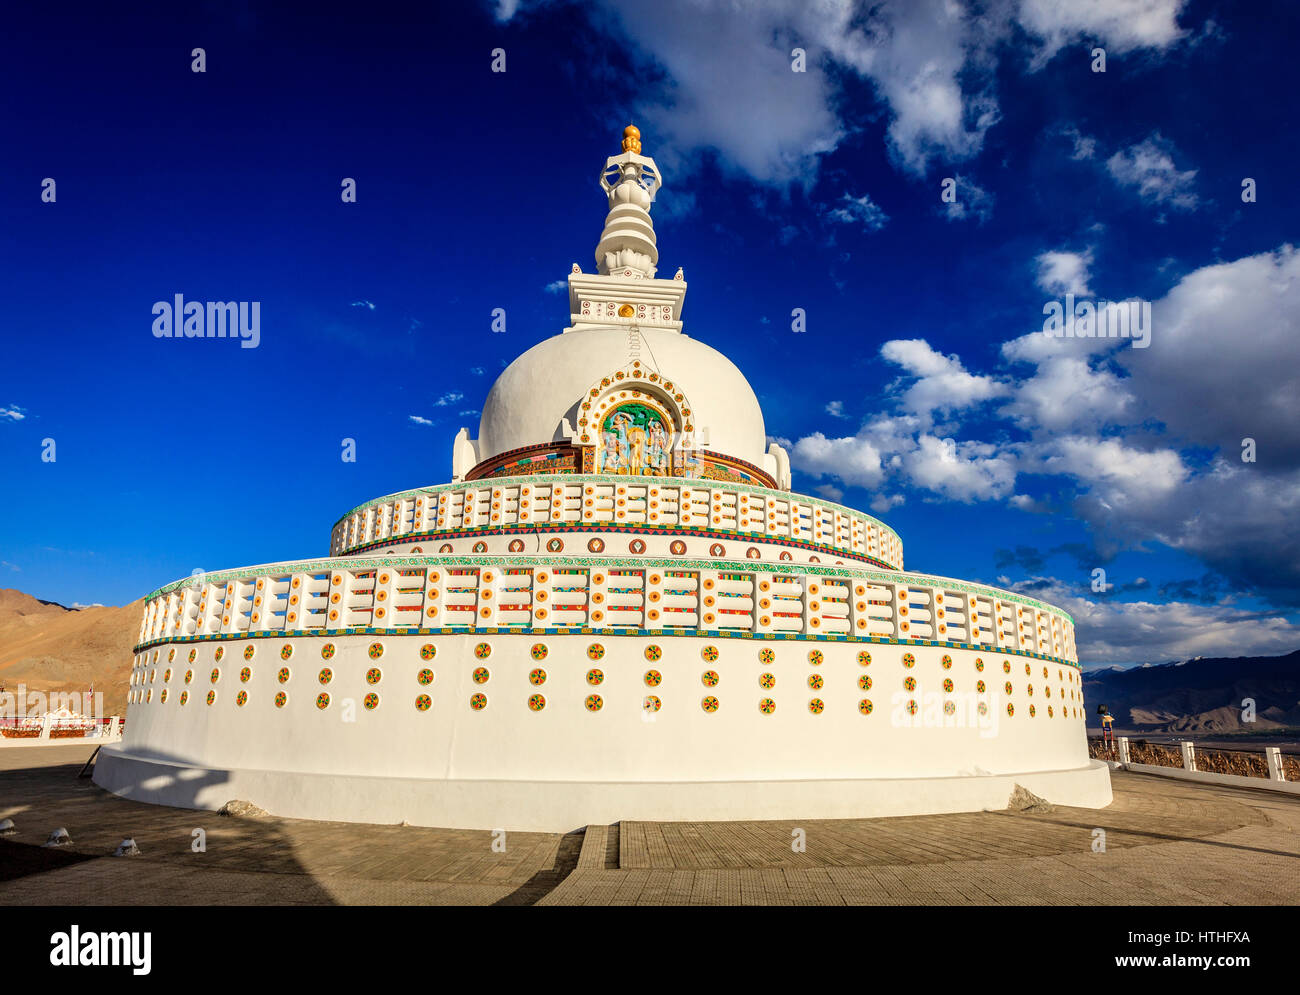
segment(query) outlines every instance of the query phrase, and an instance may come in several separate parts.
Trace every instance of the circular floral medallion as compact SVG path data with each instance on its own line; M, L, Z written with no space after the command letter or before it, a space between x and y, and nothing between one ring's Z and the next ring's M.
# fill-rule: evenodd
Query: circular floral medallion
M1011 665L1009 660L1003 660L1003 667L1004 673L1010 674L1011 670Z
M988 702L980 701L977 706L978 715L985 716L988 714Z
M670 551L673 555L680 556L685 554L686 550L686 543L681 540L674 540L670 545Z
M587 672L586 679L588 684L594 686L600 685L604 679L604 675L602 671L598 669L592 669Z
M382 657L385 649L381 643L372 643L368 649L368 656L372 659L377 659Z
M863 690L869 690L872 685L871 677L867 675L861 675L858 680L858 686Z
M531 647L530 652L532 659L540 661L545 659L548 654L548 649L546 645L538 642Z
M773 699L769 698L762 698L759 703L759 709L762 714L771 714L775 711L776 705Z
M288 682L292 673L288 667L281 667L277 674L277 680L283 684Z
M436 647L432 644L425 643L421 648L420 653L421 660L432 660L436 655Z
M650 712L658 712L662 707L662 703L660 698L654 695L648 695L643 700L643 710Z
M775 662L775 651L769 648L765 648L759 651L759 661L765 665L770 665Z
M330 695L326 692L322 692L317 695L316 704L317 708L322 710L328 708L330 701Z
M431 707L432 701L431 697L427 694L419 694L415 700L415 706L418 711L426 711Z
M165 688L161 690L160 697L160 703L166 703L168 695L168 690Z
M662 656L662 649L657 645L652 644L646 647L644 651L644 655L646 659L652 662L658 661Z
M1036 707L1032 703L1029 707L1029 713L1031 718L1036 717Z
M485 553L487 550L487 542L479 541L474 543L472 550L475 553Z
M318 675L319 684L326 685L331 682L333 674L330 668L326 667L321 669Z
M705 661L711 663L716 661L719 656L719 651L714 645L706 645L702 650L702 656Z
M1049 718L1054 716L1053 715L1053 708L1052 706L1048 706L1048 714Z
M251 677L251 669L247 667L243 667L240 672L240 679L241 683L247 683Z
M976 689L977 693L985 693L986 689L985 681L979 680L976 685Z
M174 661L176 650L173 648L169 650L167 659L169 663Z
M543 684L547 678L546 670L538 668L531 671L529 675L530 683L536 686Z
M428 668L422 668L417 675L417 679L420 684L426 686L430 684L434 681L434 672Z
M913 699L909 699L906 705L906 709L909 714L915 715L918 709L917 702Z
M760 676L759 681L760 686L764 689L772 689L777 681L774 675L770 673L765 673Z
M1008 717L1014 715L1014 706L1012 703L1008 703L1006 709Z
M179 699L180 705L185 705L188 700L188 690L182 690Z
M819 674L811 674L808 679L808 686L814 690L820 690L824 685L824 678Z
M910 668L915 665L915 658L913 654L909 653L905 653L902 658L902 663L904 667Z
M219 681L221 673L220 668L216 668L214 667L210 673L210 683L216 683Z
M1013 692L1011 681L1010 683L1009 681L1005 683L1004 688L1006 694L1010 696Z
M599 660L603 658L605 654L605 648L599 643L588 645L587 652L587 656L592 660Z
M255 645L247 645L243 651L243 656L245 660L250 660L253 658L255 651Z
M725 554L725 547L720 543L712 543L709 551L711 556L716 558L721 557Z
M517 538L510 541L508 548L511 553L519 553L524 551L525 547L523 540Z
M868 699L862 699L859 703L858 708L859 712L864 715L868 715L872 713L873 707L872 702Z
M1044 679L1047 679L1049 676L1048 667L1043 667L1042 671Z
M779 560L784 561L788 561L792 560L792 554L788 551L781 551L779 554Z
M544 695L540 694L532 694L528 700L528 707L534 711L539 711L545 708L546 702Z
M982 672L984 669L984 663L982 658L976 658L974 662L975 668L978 672Z
M858 663L862 666L868 666L871 662L871 653L864 651L858 653L857 657Z
M647 686L652 687L657 687L662 681L662 676L660 672L656 670L648 670L644 675L644 681Z
M603 700L601 696L597 694L593 694L586 697L584 704L589 711L599 711L603 706Z
M236 697L236 702L237 706L242 707L247 703L248 695L246 691L241 690Z
M479 667L474 670L472 674L472 678L475 683L480 684L486 683L490 677L490 673L488 669L484 667Z
M167 668L164 672L163 679L164 682L169 682L171 678L172 672L171 668Z
M470 707L474 710L483 710L487 705L488 701L487 696L481 693L477 693L470 697Z
M809 710L812 714L820 714L824 711L825 705L821 698L811 698L808 704Z
M191 682L193 678L194 673L192 669L186 671L184 678L184 682L187 684Z
M333 643L325 643L321 649L321 655L323 659L331 659L335 653L335 647Z
M217 647L214 653L214 660L219 661L223 658L224 654L224 647Z
M282 646L280 653L282 660L289 660L293 653L293 647L289 643Z
M373 685L379 683L382 679L382 672L380 668L369 668L366 674L366 680L368 684Z
M704 711L711 713L717 711L719 706L719 702L717 698L713 696L707 696L702 699L701 705Z
M707 670L702 675L702 683L708 687L715 687L719 682L720 678L717 672L713 670Z
M1028 683L1027 688L1027 692L1029 696L1032 696L1034 692L1033 685Z
M366 694L363 700L364 707L368 710L373 710L378 707L380 701L380 697L376 692L371 692Z
M486 643L480 643L475 646L474 653L475 657L479 659L487 659L491 654L492 650L490 644Z
M751 546L747 548L746 553L747 558L753 559L757 559L761 558L761 553L759 549Z
M594 553L599 553L604 551L605 545L604 541L599 538L592 538L587 545L588 551Z
M287 693L283 691L276 693L274 701L277 708L282 708L287 702Z
M911 692L915 690L916 686L916 679L908 675L904 680L903 684L905 691Z
M946 715L954 715L956 710L956 704L950 700L949 701L945 701L943 709Z
M188 662L193 663L196 657L196 649L190 649L188 656Z
M1025 668L1025 672L1026 676L1032 676L1032 670L1030 665L1027 662L1024 666Z
M946 678L943 683L943 688L945 692L950 693L954 690L954 683L951 678Z
M819 650L811 650L808 655L808 660L811 665L816 666L820 666L824 660L824 654Z
M629 542L629 552L636 554L644 553L646 546L645 542L640 539L634 539Z
M951 656L945 654L941 658L941 666L945 669L951 669L953 662Z

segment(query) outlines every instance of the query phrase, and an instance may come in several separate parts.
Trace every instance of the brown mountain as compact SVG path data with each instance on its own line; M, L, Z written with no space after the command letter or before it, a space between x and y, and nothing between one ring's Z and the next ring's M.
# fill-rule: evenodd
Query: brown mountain
M0 683L13 692L22 683L30 691L83 692L93 686L104 695L104 710L106 715L125 715L133 648L139 631L143 608L143 600L119 607L92 607L72 610L56 603L43 601L14 589L0 589Z

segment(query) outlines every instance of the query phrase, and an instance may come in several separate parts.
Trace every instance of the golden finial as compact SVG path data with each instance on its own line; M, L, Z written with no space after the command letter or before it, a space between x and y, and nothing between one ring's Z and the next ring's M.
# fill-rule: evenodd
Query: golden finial
M624 130L623 134L622 147L625 152L629 151L640 154L641 150L640 133L638 129L633 125L629 124Z

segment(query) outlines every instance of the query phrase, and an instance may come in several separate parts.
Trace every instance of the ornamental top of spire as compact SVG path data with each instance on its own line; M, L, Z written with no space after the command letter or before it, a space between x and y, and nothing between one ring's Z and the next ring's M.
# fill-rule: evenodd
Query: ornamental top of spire
M599 273L606 275L617 273L643 279L654 279L658 260L655 234L649 210L661 185L661 177L654 159L641 155L640 130L630 124L623 132L622 153L608 158L601 174L600 185L607 195L609 206L605 227L595 253Z

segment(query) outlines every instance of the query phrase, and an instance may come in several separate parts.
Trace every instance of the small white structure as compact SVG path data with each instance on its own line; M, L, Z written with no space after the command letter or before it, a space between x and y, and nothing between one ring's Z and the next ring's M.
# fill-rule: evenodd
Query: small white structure
M600 177L610 205L594 274L569 273L570 326L524 353L500 375L486 401L475 439L463 428L453 443L453 482L379 498L346 513L332 529L329 557L232 570L169 584L148 597L132 674L126 741L101 750L94 779L122 796L209 810L243 797L277 815L354 821L551 831L622 820L839 818L1003 808L1016 783L1053 803L1099 807L1111 801L1108 767L1089 760L1072 620L1053 605L980 585L904 571L902 541L886 524L853 509L791 493L789 457L767 439L762 413L745 376L726 357L683 333L684 278L657 279L658 249L649 211L661 178L631 127Z

